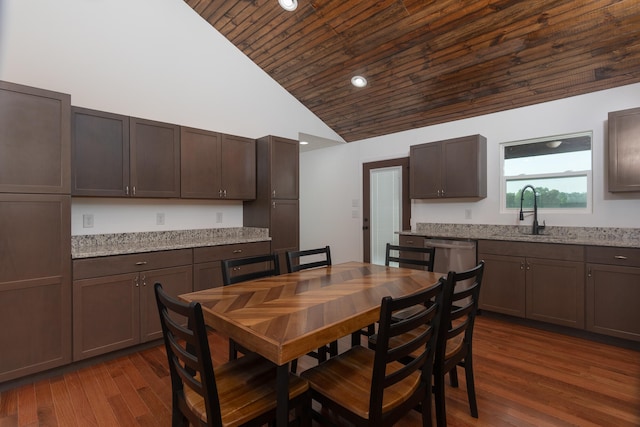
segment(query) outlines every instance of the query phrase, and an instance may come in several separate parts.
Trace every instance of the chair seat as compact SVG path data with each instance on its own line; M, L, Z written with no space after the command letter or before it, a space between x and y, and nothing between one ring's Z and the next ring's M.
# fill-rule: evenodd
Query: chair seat
M301 376L309 382L309 386L315 391L332 400L339 403L345 408L363 418L368 419L369 415L370 396L375 352L361 346L355 346L343 353L330 359L318 366L302 372ZM407 400L419 385L420 381L420 372L416 371L405 379L385 390L383 402L383 412L387 412ZM387 372L393 372L403 366L399 361L387 365Z
M228 427L239 426L276 407L276 368L274 364L256 354L249 354L243 357L228 362L216 369L215 374L223 425ZM185 400L190 409L199 414L201 419L206 422L206 410L203 398L189 388L185 386ZM289 398L291 399L305 393L309 387L306 381L290 373L289 378Z

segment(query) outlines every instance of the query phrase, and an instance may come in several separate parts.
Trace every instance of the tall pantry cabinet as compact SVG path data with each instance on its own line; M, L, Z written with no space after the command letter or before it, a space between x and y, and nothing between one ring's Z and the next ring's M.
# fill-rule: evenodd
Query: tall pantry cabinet
M269 228L271 240L271 251L280 255L280 271L286 271L286 262L285 255L286 251L299 250L299 145L297 141L275 136L267 136L256 140L257 192L256 200L244 202L243 211L243 225L249 227L265 227Z
M71 278L70 181L70 95L63 94L0 81L0 325L0 344L0 383L9 380L69 363L71 359Z

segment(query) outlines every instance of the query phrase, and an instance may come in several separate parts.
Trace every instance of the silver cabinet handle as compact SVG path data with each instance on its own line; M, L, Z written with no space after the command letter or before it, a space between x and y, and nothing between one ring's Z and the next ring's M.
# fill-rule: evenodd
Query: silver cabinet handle
M221 188L219 191L219 197L222 198L222 195L223 191Z
M625 260L629 259L625 256L619 255L617 255L613 257L616 259L621 260Z
M136 188L134 185L132 188L132 195L135 196L136 194Z
M134 280L134 283L136 287L139 287L139 280L137 275Z
M232 251L234 252L232 253L237 254L242 253L242 249L237 249Z
M144 274L142 277L142 285L145 286L146 286L146 277Z
M272 192L272 197L275 197L276 196L276 192L275 188Z
M135 265L140 266L146 265L147 263L147 261L139 261L135 263Z
M125 188L125 195L127 195L128 197L129 193L129 187L128 184Z

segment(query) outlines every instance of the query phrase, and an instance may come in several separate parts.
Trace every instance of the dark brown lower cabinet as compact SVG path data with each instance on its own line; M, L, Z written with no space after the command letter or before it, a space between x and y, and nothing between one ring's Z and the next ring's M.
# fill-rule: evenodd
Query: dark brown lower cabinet
M526 317L526 279L524 271L525 267L525 258L519 257L497 255L478 252L478 260L485 260L485 266L479 303L480 308L490 311L523 318Z
M160 282L165 290L173 296L193 291L192 249L179 250L74 260L73 300L73 360L80 360L156 339L161 338L161 330L153 287L156 282Z
M640 311L637 306L640 299L640 249L632 248L586 247L587 264L586 269L586 329L590 331L629 340L640 341Z
M0 194L0 325L0 383L20 377L67 364L71 361L71 267L70 196L26 194Z
M486 261L479 303L480 309L577 328L585 328L585 308L584 251L583 246L539 243L489 241L478 241L478 259Z
M299 200L271 199L270 220L271 249L273 253L277 253L279 257L281 272L287 272L286 261L286 252L299 250Z

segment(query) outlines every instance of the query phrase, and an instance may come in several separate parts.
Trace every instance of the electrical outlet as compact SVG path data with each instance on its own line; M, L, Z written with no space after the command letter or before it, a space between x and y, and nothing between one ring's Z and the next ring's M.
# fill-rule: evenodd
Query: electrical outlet
M94 218L93 214L83 214L83 228L93 228L94 226Z
M156 225L164 225L165 223L165 214L163 213L157 213L156 216Z
M465 209L465 219L472 219L472 210L470 209Z
M216 223L222 223L223 221L223 213L221 212L217 212L216 215Z

